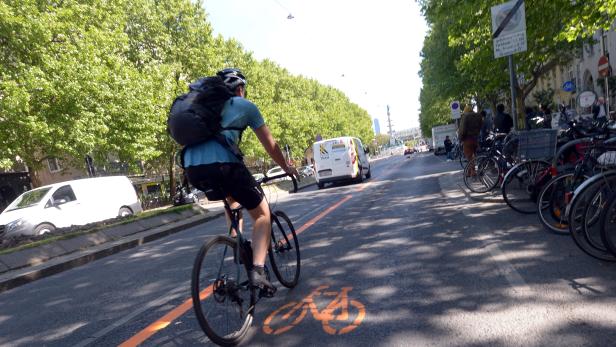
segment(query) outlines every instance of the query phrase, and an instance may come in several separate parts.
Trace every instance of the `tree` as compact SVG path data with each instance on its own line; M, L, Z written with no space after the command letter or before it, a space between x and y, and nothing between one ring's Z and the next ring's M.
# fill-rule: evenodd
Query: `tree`
M490 8L500 2L492 0L485 0L469 2L459 1L446 2L431 0L420 0L422 10L434 33L438 33L441 27L445 27L449 52L456 64L456 71L466 84L458 95L469 97L479 103L493 104L499 95L507 96L506 59L493 59ZM538 1L526 6L526 16L528 47L526 52L516 54L514 58L516 63L517 73L525 78L516 86L517 96L516 102L518 111L522 112L525 98L533 91L539 78L556 66L568 63L575 55L582 41L591 34L582 30L573 29L562 23L577 23L583 26L584 21L589 20L594 27L601 26L605 27L607 21L592 18L604 18L600 15L611 13L604 5L597 6L598 10L589 8L581 2L565 0ZM435 73L434 75L441 85L453 80ZM429 56L430 61L426 65L436 65L431 61L445 57L434 53ZM590 20L580 17L578 11L586 11L593 16ZM427 41L423 46L430 45L432 41Z

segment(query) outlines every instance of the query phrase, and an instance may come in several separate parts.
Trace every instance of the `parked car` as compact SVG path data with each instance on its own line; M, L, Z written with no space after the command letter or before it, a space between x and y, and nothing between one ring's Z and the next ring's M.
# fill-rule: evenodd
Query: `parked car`
M309 165L301 167L298 171L299 173L302 177L306 177L313 176L314 174L314 169L312 164Z
M268 177L277 176L283 174L285 174L285 171L279 166L275 166L266 172L266 176ZM285 176L285 177L277 179L278 180L291 180L291 178L289 176Z
M126 176L112 176L106 177L88 178L63 182L45 186L25 192L16 198L0 215L0 237L26 234L29 235L41 235L53 231L57 228L69 227L73 225L83 225L116 217L122 217L142 212L142 206L130 181Z
M181 187L176 193L173 200L173 205L177 206L182 205L195 203L199 203L200 200L206 198L205 193L196 188L187 189L186 187Z

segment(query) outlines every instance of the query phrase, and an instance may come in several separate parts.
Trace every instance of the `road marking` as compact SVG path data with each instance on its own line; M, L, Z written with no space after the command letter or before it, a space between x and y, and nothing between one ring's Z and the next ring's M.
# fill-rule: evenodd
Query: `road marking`
M348 195L336 203L314 217L307 222L298 229L296 230L296 234L299 234L309 228L326 215L328 214L353 197L352 195Z
M132 347L140 345L142 343L157 332L167 327L173 321L178 318L190 309L192 308L192 298L186 300L179 306L178 306L150 325L126 341L119 345L119 347ZM212 286L209 287L200 292L200 300L203 300L211 295L212 291Z
M307 315L308 311L312 314L314 318L322 323L323 330L330 335L340 335L345 334L357 328L362 322L365 316L365 306L360 302L356 300L349 300L348 294L354 287L342 287L340 291L323 291L329 288L327 284L318 287L307 296L298 302L292 301L284 305L270 313L263 323L263 332L267 334L279 335L288 331L299 324ZM321 311L315 302L314 298L319 296L333 297L329 303Z
M192 308L192 298L189 298L181 304L147 327L118 346L121 347L134 347L140 345L157 332L167 327L175 320ZM352 195L347 195L347 196L314 217L296 230L296 235L306 230L328 214L353 197ZM203 300L213 293L211 285L200 293L200 300Z

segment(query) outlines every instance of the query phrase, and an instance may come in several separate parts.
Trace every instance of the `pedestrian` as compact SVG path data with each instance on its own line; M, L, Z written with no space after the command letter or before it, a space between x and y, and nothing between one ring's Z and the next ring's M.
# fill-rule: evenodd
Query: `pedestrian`
M482 120L480 115L474 112L470 105L466 105L460 121L460 126L458 129L458 136L463 144L463 151L466 158L470 161L474 159L478 144L478 139L482 125ZM472 166L468 174L470 176L475 176L474 166Z
M543 115L543 128L549 129L552 127L551 122L552 124L552 120L551 109L546 105L542 104L540 107L541 111Z
M484 143L492 131L492 126L493 124L491 114L489 114L486 110L482 110L480 113L483 122L480 134L480 143Z
M453 160L452 149L453 149L453 145L448 135L446 135L446 137L444 141L444 144L446 152L447 161L449 162Z
M599 123L603 124L608 121L607 120L607 115L605 105L605 101L604 97L599 97L597 101L598 106L597 115L595 118Z
M494 127L496 132L508 134L510 132L513 125L513 121L511 115L504 112L505 108L503 104L499 104L497 107L497 113L494 122Z
M533 118L535 117L535 113L532 107L526 107L525 110L525 129L527 130L531 130L532 128L532 123L534 122Z
M264 267L270 240L271 220L269 207L254 178L242 160L215 139L185 147L183 158L189 183L205 192L216 192L215 200L226 199L232 208L239 204L247 209L253 220L252 247L254 265L249 274L249 278L251 285L267 290L276 290L270 281ZM288 174L299 178L299 174L294 166L286 161L281 149L271 133L256 105L246 99L246 78L239 69L229 68L220 71L216 74L234 96L225 102L221 115L221 125L228 128L220 133L228 143L239 144L245 128L250 127L263 147L266 153ZM240 219L240 229L243 224Z

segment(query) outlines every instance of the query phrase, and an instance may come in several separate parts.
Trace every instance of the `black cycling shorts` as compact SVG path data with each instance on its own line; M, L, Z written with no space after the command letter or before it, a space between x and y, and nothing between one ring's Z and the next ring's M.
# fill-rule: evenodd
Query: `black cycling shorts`
M205 165L191 166L187 167L185 171L189 182L196 188L205 192L206 196L209 200L223 200L225 197L230 196L248 210L254 209L261 203L263 196L257 187L257 183L252 175L243 163L214 163Z

